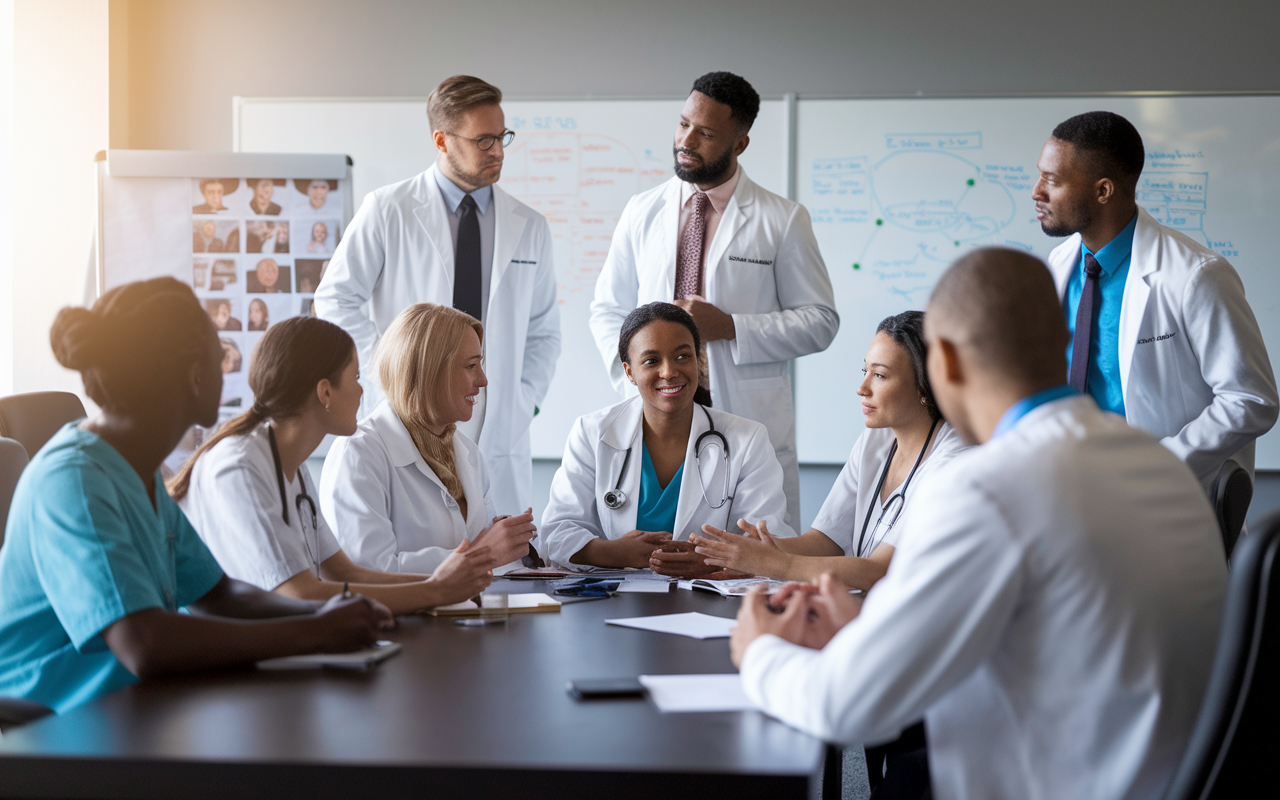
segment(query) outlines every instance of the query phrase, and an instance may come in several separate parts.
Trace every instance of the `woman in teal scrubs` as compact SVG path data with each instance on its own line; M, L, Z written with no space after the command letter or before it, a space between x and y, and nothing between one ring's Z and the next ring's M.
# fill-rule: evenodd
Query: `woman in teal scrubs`
M794 536L787 523L782 471L764 425L710 407L710 394L700 383L700 336L691 315L671 303L654 302L636 309L625 320L619 336L619 356L638 396L580 418L573 427L543 517L542 548L556 563L614 567L649 567L668 575L699 576L720 570L706 565L688 542L689 534L710 525L720 529L738 526L738 521L760 522L775 536Z
M323 603L288 599L227 578L165 489L158 467L192 425L214 426L221 392L221 349L215 328L189 287L173 279L163 278L118 287L100 298L92 309L66 308L59 313L49 337L59 363L82 374L87 395L102 408L98 416L65 426L36 454L20 479L11 505L4 548L0 548L0 696L22 698L62 712L143 678L252 663L267 658L320 651L339 652L367 647L392 620L385 608L362 597Z

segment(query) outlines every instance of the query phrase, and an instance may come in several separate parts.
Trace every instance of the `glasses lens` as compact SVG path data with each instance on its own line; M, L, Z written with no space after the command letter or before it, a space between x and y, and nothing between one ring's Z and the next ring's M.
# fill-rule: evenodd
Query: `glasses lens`
M484 135L474 140L478 148L485 151L489 150L493 145L496 140L496 137L489 135Z
M502 145L506 147L510 146L516 134L514 131L507 130L502 137Z

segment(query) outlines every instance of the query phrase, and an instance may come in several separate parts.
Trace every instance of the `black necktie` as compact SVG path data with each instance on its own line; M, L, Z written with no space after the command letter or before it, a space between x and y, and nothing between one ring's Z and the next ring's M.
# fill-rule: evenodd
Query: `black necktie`
M477 205L469 193L459 205L460 217L455 252L455 263L453 307L481 320L482 295L481 276L481 240Z
M1084 257L1085 280L1076 316L1068 384L1082 394L1086 392L1088 381L1088 371L1094 315L1094 310L1098 302L1100 266L1093 255L1086 253Z

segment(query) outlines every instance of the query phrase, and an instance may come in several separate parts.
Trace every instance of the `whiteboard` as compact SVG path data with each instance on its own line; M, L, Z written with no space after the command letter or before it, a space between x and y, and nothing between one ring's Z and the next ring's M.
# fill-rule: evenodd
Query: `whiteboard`
M618 401L587 324L593 289L621 211L629 198L672 177L672 142L684 98L639 100L503 100L507 126L518 134L506 154L501 187L547 216L553 236L563 343L554 381L531 426L531 451L536 458L561 458L568 433L577 417ZM428 168L436 158L425 113L425 99L322 99L235 98L234 145L237 151L342 152L353 157L353 189L358 204L370 190L408 178ZM740 161L753 180L771 191L785 196L790 152L788 111L784 100L765 100L751 131L751 143Z
M1021 248L1043 258L1062 240L1045 237L1036 218L1031 195L1040 148L1058 123L1085 110L1111 110L1128 118L1142 132L1148 159L1140 182L1138 202L1158 220L1224 254L1239 272L1273 360L1280 354L1280 275L1275 268L1274 228L1280 216L1280 96L1053 97L1049 98L800 100L797 105L797 199L812 212L816 236L833 282L842 326L828 351L802 358L797 365L797 431L799 460L809 463L843 463L862 427L856 394L864 354L880 319L907 309L923 309L935 282L952 260L975 246L1000 245ZM1280 433L1274 431L1258 442L1257 467L1280 468Z

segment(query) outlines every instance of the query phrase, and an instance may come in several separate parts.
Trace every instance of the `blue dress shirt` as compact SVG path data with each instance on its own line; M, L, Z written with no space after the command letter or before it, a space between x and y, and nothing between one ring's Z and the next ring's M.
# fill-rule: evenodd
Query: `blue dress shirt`
M481 241L481 321L487 324L487 314L491 280L496 220L496 215L489 212L493 195L492 186L483 186L470 194L478 207ZM438 168L434 168L435 181L445 202L451 235L451 242L455 253L460 220L459 207L467 193L442 174Z
M642 446L643 450L640 494L637 513L636 530L655 532L664 531L674 534L675 521L678 505L684 464L682 464L665 488L660 485L654 464L646 446Z
M1137 218L1137 214L1112 241L1093 254L1081 241L1080 267L1073 272L1068 283L1065 298L1065 312L1068 327L1074 337L1077 311L1083 291L1084 279L1084 254L1092 254L1099 263L1101 274L1098 279L1100 288L1100 301L1094 309L1093 336L1090 346L1087 390L1101 408L1123 416L1125 412L1119 358L1119 324L1124 291L1131 260L1132 247ZM1070 371L1071 345L1067 345L1068 375Z
M1076 394L1075 389L1067 385L1062 385L1035 393L1021 400L1010 407L1000 419L991 437L992 441L1014 427L1020 419L1039 406Z

